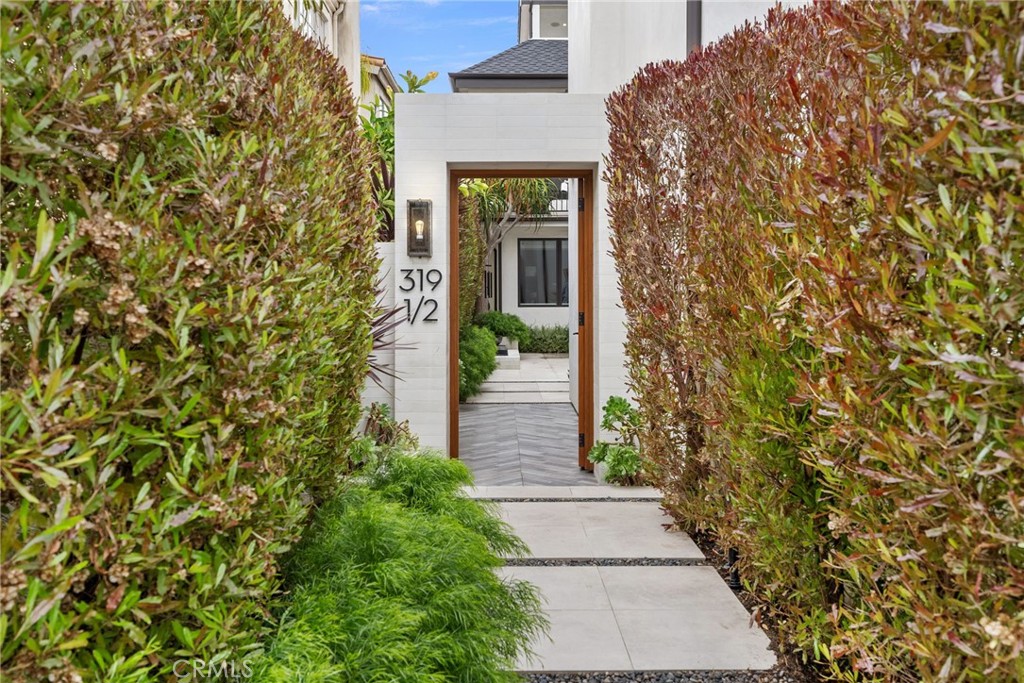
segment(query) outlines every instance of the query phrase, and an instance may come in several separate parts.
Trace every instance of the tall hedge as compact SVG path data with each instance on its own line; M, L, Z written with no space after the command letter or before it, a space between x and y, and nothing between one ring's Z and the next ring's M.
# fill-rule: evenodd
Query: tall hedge
M1024 10L1014 3L832 3L769 15L764 26L747 26L682 62L651 65L609 100L611 147L608 172L614 248L629 325L627 347L630 381L645 418L642 447L676 515L690 528L709 531L740 551L742 574L792 646L846 680L1024 680L1024 313L1024 134Z
M334 59L294 32L275 3L223 0L216 2L53 2L3 4L2 301L2 565L0 569L0 661L8 680L147 680L168 676L173 660L239 658L262 636L267 598L276 588L277 557L296 541L311 503L335 485L358 412L366 361L376 264L367 159L346 77Z

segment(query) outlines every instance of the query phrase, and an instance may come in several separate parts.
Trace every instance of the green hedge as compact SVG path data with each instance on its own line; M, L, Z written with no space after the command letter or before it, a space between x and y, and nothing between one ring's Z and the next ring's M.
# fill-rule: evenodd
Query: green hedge
M723 545L739 547L743 578L773 614L784 638L846 680L1024 680L1024 592L1024 516L1019 498L1024 486L1024 329L1024 258L1021 142L1024 14L1013 3L832 3L770 15L765 27L747 26L681 63L653 64L610 99L610 214L628 328L627 354L631 381L643 414L642 453L674 512L689 527L715 532Z
M520 343L520 353L563 354L569 353L569 331L568 326L543 326L539 327L529 326L530 339L527 344Z
M463 463L443 457L390 455L365 484L351 486L317 512L316 520L289 561L290 595L287 614L263 656L251 664L257 681L403 681L429 683L441 681L514 682L522 679L511 670L530 639L545 627L538 590L525 581L500 578L494 571L505 563L500 556L522 556L527 549L486 503L468 498L460 489L473 480Z
M488 329L494 334L498 341L503 337L507 337L511 340L518 340L521 351L523 345L528 345L532 340L530 329L518 316L500 311L489 311L478 316L475 323Z
M5 3L3 9L3 183L2 508L2 667L14 680L150 680L168 677L174 659L234 657L260 642L268 596L277 588L276 559L298 538L310 503L335 487L357 419L369 345L375 271L374 220L366 170L369 158L355 123L354 105L337 62L294 32L274 3L224 1L205 3Z
M459 391L460 401L464 401L470 397L478 393L482 384L497 366L497 344L493 333L485 327L471 326L461 332L459 346L460 380Z

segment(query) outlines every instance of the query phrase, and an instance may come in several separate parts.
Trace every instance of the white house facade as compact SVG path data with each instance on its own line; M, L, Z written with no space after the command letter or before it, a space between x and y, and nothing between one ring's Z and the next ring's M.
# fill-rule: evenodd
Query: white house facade
M626 318L620 304L616 267L611 255L604 174L609 130L605 115L605 98L649 62L684 59L693 46L719 37L744 21L765 15L770 2L674 2L635 0L520 0L518 44L479 64L449 75L454 93L396 96L396 240L382 249L395 304L407 306L408 318L397 333L401 348L388 355L399 378L387 392L369 392L366 400L383 400L392 405L396 418L408 421L425 446L450 451L457 438L458 384L452 385L456 318L451 306L454 268L450 223L457 206L457 179L480 171L570 173L580 176L566 184L567 219L521 226L506 237L490 264L501 299L491 305L519 315L532 324L570 324L575 340L592 339L573 356L574 404L585 407L580 419L581 443L603 437L597 433L600 408L611 395L628 395L623 357ZM543 295L545 306L523 306L521 280L528 266L543 265L537 253L546 253L560 270L566 260L570 265L566 299L557 291L558 305L550 305L552 283ZM409 208L429 206L429 255L410 255ZM527 300L538 298L537 292L523 292Z
M303 34L316 41L326 50L336 57L348 76L351 91L358 97L360 90L360 45L359 0L323 0L318 4L313 4L299 0L283 0L282 8L286 15Z

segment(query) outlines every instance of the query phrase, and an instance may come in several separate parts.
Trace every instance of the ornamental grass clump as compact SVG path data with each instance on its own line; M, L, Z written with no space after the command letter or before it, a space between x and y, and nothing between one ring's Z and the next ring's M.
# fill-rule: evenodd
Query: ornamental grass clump
M627 316L629 377L644 418L640 440L647 468L684 525L716 534L723 545L739 547L744 580L798 651L848 680L1019 680L1024 677L1024 521L1019 493L1024 489L1024 208L1022 175L1024 12L1014 3L836 3L770 14L764 26L747 26L682 62L649 66L610 99L611 145L608 173L614 244Z
M2 293L2 535L0 657L6 680L166 680L177 659L238 659L261 641L269 596L277 589L277 558L299 538L309 505L336 487L359 412L359 394L366 372L376 259L367 160L345 75L334 59L297 34L273 3L227 1L203 3L5 3L3 8Z
M458 461L427 454L415 456L391 454L361 485L348 485L340 495L323 506L289 562L290 600L278 631L268 643L265 655L252 661L256 680L287 682L301 680L440 682L444 681L511 682L521 680L513 671L517 657L546 626L537 590L525 581L500 578L494 571L504 564L498 555L521 556L526 548L486 503L468 498L460 488L473 482L467 467Z

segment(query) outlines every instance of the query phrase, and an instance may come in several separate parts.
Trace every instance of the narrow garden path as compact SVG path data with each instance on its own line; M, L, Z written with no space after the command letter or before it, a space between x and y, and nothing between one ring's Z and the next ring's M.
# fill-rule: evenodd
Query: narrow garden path
M661 510L656 489L601 486L481 486L468 491L475 498L497 501L502 516L531 549L530 558L510 559L502 574L530 581L542 591L550 624L550 636L532 644L535 656L521 660L518 667L534 681L631 681L745 680L738 672L768 670L777 662L766 635L751 621L750 616L687 534L664 527L670 521ZM606 672L595 678L583 672Z

